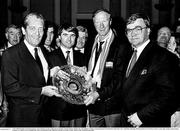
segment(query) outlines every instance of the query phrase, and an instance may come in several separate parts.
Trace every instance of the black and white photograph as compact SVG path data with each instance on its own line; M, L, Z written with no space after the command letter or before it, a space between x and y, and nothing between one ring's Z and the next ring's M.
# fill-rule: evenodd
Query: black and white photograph
M124 131L129 130L180 130L180 0L1 0L0 3L0 97L0 131L35 131L42 130L63 131L67 130L80 131L120 130Z

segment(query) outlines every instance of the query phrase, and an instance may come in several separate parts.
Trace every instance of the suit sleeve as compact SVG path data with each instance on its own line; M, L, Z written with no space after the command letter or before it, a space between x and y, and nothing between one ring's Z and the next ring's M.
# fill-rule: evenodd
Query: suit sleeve
M27 84L22 82L21 79L21 77L28 77L26 76L20 76L20 70L21 70L17 59L18 59L17 55L14 53L6 51L6 52L3 53L2 60L2 84L4 91L7 96L7 97L20 98L24 99L26 101L34 103L39 103L42 88L39 88L30 86L31 84L31 82L28 86ZM24 67L28 69L26 70L31 70L27 68L29 67Z

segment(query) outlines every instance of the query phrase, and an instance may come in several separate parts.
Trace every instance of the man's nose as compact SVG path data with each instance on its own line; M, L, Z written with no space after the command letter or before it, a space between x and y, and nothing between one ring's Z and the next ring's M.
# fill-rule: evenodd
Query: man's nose
M104 28L104 24L102 23L100 23L100 28Z
M17 34L18 35L14 35L14 38L15 40L19 39L19 35Z

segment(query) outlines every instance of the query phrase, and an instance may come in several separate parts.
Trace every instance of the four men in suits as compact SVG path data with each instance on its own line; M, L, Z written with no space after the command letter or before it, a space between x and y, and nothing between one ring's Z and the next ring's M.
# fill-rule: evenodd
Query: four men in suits
M177 100L178 98L178 80L179 73L178 60L176 56L158 45L149 39L150 31L150 20L146 15L137 13L131 15L127 21L126 28L126 35L130 43L129 45L118 38L110 27L111 23L111 16L109 12L105 10L97 10L93 15L93 20L95 28L98 33L95 39L90 58L88 67L88 71L96 82L97 90L88 94L88 96L85 100L85 104L89 106L90 126L95 127L105 126L112 127L166 127L170 126L170 117L178 106ZM71 25L67 24L62 25L59 29L59 39L61 44L60 48L51 52L47 61L46 56L38 45L41 41L44 31L44 19L41 14L33 13L29 13L25 18L22 29L24 36L24 40L19 44L10 48L3 53L2 60L2 86L7 98L9 105L9 111L8 115L7 126L19 127L26 126L30 127L37 126L50 126L48 119L50 116L52 126L65 127L84 127L86 124L86 109L85 105L82 106L70 104L64 101L58 93L58 89L53 86L47 86L50 72L49 69L56 70L61 66L68 64L80 66L84 66L85 62L82 54L73 50L73 47L77 39L78 34L77 29ZM65 61L69 54L69 61ZM44 115L48 112L48 116Z
M49 126L48 120L46 118L43 109L44 104L46 101L46 96L60 96L57 92L57 88L53 86L47 86L49 70L48 64L45 56L41 49L38 46L41 40L44 33L44 19L42 15L35 13L30 13L25 17L24 21L24 25L22 29L24 36L24 40L20 43L10 48L3 53L2 60L2 69L1 67L2 75L2 86L8 101L9 107L7 126L18 127L30 127ZM42 71L35 58L35 48L37 49L40 62L42 63Z

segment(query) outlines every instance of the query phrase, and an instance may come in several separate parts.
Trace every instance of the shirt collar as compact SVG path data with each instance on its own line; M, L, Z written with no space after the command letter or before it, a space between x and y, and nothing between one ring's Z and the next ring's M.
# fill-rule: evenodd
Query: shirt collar
M14 46L8 42L7 44L7 48Z
M33 52L34 50L34 48L38 48L40 47L35 47L31 45L30 45L25 39L24 42L30 52Z
M61 50L62 50L63 54L66 54L66 51L68 51L72 52L72 48L70 49L68 49L62 46L60 46Z
M149 39L145 42L143 43L145 44L143 44L137 48L133 48L136 50L137 50L137 57L138 59L141 53L150 41Z

